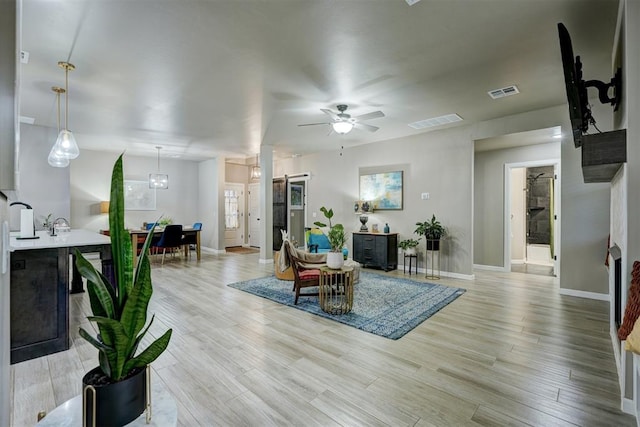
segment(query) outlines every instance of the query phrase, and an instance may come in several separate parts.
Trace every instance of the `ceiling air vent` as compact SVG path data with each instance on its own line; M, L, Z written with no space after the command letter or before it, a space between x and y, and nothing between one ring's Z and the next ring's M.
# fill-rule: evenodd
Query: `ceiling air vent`
M423 129L443 125L456 122L464 120L457 114L449 114L446 115L414 122L409 124L409 126L415 129Z
M514 85L503 88L494 90L487 92L492 99L496 99L501 98L508 96L514 95L519 93L519 91L515 85Z

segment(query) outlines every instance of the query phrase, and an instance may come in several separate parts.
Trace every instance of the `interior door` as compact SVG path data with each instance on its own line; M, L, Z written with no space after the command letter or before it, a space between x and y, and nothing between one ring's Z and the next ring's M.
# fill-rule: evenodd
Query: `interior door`
M281 231L287 229L287 177L283 178L273 178L273 250L280 250L283 241Z
M248 185L248 197L249 235L248 237L249 245L253 247L261 247L260 228L260 183L254 183Z
M225 247L242 246L244 242L244 184L227 183L224 190L225 200L225 229L224 233Z

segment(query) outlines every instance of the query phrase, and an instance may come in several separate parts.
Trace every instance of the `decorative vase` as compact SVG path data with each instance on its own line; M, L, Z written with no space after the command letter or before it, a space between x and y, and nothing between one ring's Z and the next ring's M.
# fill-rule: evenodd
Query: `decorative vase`
M349 252L348 248L344 247L342 250L343 258L345 261L348 257Z
M389 223L385 223L385 225L384 230L383 228L384 233L388 233L390 232L390 228L388 224Z
M416 255L416 247L409 247L404 251L405 253L405 255Z
M426 239L426 244L427 250L432 251L439 251L440 247L440 239Z
M83 376L83 426L124 426L137 418L144 412L147 405L147 369L143 368L124 380L113 383L105 376L100 367L96 367Z
M327 262L327 266L332 269L341 269L344 264L343 252L328 252L326 262Z

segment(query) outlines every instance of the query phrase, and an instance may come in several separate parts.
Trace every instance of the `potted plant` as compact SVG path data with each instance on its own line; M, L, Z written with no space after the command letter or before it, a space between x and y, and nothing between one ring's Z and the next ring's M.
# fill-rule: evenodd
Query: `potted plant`
M420 238L416 240L411 238L410 239L406 239L399 242L398 246L404 251L405 255L415 255L416 253L416 247L418 246Z
M446 235L446 229L442 225L436 218L434 213L431 219L424 222L417 222L416 225L417 227L414 233L421 236L425 236L427 244L427 250L439 250L440 239Z
M149 233L142 249L140 259L134 271L133 264L133 250L131 240L124 223L124 197L122 159L121 154L113 167L109 213L109 224L115 282L113 284L76 250L76 266L86 280L92 315L87 319L96 324L99 333L95 337L82 327L78 334L99 350L99 366L88 372L83 378L83 426L99 425L122 426L137 418L148 406L148 385L149 365L166 349L172 333L171 328L143 350L138 347L153 321L154 315L147 325L147 311L152 292L151 273L148 251L153 233Z
M327 209L323 205L320 210L328 220L329 224L329 231L327 235L331 248L330 252L327 255L327 267L334 269L340 269L344 264L344 259L342 251L347 239L347 235L342 224L338 224L332 225L331 220L333 218L334 214L332 209ZM317 221L313 224L319 227L327 227L327 224Z

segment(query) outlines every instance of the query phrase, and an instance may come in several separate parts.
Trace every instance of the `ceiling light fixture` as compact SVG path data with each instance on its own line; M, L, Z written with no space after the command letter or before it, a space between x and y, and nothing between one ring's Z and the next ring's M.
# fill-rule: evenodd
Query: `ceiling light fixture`
M149 189L168 189L168 174L164 174L160 173L160 150L163 148L160 146L156 146L157 152L157 166L158 170L157 173L153 173L149 174Z
M257 155L256 153L256 161L254 166L252 166L251 171L250 178L253 179L259 179L261 176L261 169L259 165L258 153Z
M48 158L48 162L50 166L63 168L69 166L69 159L63 156L61 151L58 150L58 146L57 141L50 151ZM65 93L65 89L55 86L50 89L56 93L57 103L57 126L58 134L60 131L60 94Z
M340 121L336 122L333 122L332 125L334 131L339 134L346 134L350 132L353 128L354 127L353 123L348 122L344 121Z
M75 66L69 62L61 61L57 65L65 70L65 126L59 133L54 147L60 155L65 157L70 160L79 157L79 149L73 134L68 127L68 96L69 92L68 87L68 72L75 70Z

